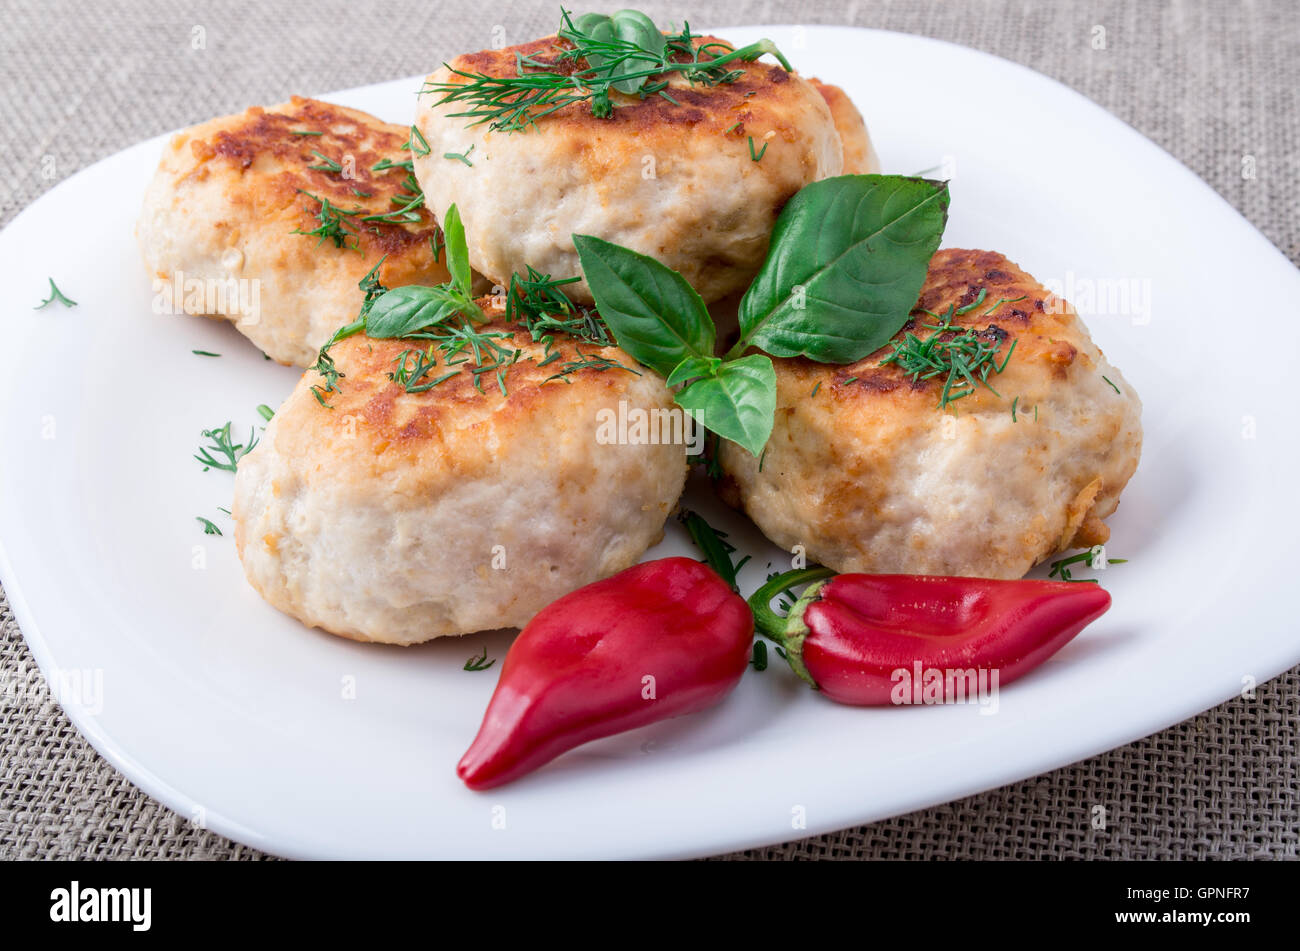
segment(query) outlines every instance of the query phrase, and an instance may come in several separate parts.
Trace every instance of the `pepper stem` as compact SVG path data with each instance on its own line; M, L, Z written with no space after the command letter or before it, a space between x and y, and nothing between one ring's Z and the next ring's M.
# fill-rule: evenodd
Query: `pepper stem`
M823 580L836 574L831 569L820 567L790 570L773 577L758 589L748 600L755 619L755 626L759 633L783 645L788 627L788 618L777 614L771 607L771 601L780 593L795 586Z

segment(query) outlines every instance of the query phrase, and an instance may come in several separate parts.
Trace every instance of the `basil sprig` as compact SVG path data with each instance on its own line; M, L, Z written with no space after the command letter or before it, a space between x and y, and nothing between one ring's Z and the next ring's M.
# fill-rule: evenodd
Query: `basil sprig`
M584 14L571 21L572 29L562 27L558 35L586 48L585 57L592 69L605 74L611 79L641 72L664 61L667 53L667 39L647 15L635 10L625 9L608 16L594 13ZM633 75L611 83L614 89L629 95L637 93L648 79L647 75Z
M806 185L784 208L774 229L767 258L740 305L741 338L723 359L712 354L716 331L701 299L680 274L649 257L592 236L573 236L585 276L598 310L622 349L666 378L668 385L685 384L674 400L706 428L758 455L772 433L776 399L776 373L770 357L760 353L745 355L752 347L778 357L804 356L825 363L852 363L882 347L900 330L909 317L946 224L949 199L946 183L899 176L851 175Z
M430 286L411 285L390 289L374 300L364 318L363 329L369 337L377 339L399 338L441 323L459 314L481 322L484 316L473 300L472 281L465 231L457 208L454 203L449 208L442 221L446 261L451 280L445 284Z

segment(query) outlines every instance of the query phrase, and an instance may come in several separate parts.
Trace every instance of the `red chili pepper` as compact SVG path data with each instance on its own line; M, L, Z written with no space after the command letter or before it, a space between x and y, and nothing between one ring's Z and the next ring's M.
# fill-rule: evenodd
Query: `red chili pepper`
M900 683L912 684L918 663L921 671L997 670L998 683L1003 686L1038 666L1110 607L1110 595L1097 584L903 575L834 574L827 569L815 568L781 574L761 587L750 599L759 632L781 644L794 671L833 700L851 705L884 705L899 702ZM813 581L783 619L773 612L769 603L779 592ZM966 683L958 678L943 676L943 700L952 703L955 686Z
M506 655L499 680L479 732L457 767L458 776L472 789L485 789L509 782L588 741L715 705L736 686L749 663L754 621L746 602L708 566L681 556L646 562L570 593L545 608L526 625Z

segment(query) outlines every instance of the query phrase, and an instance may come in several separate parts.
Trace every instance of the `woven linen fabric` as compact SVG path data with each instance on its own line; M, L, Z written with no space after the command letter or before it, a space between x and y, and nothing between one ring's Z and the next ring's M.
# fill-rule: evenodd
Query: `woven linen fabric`
M212 5L166 0L96 4L78 0L2 1L0 41L0 225L65 177L143 138L262 103L419 74L458 52L529 39L553 31L559 13L557 0L524 3L495 0L388 0L380 6L337 0L302 3L243 0ZM1207 181L1295 262L1299 262L1300 5L1291 0L1208 0L1204 2L862 0L848 3L695 0L691 3L638 2L659 23L689 21L696 27L742 23L838 23L924 34L1006 57L1068 84L1150 137ZM1236 700L1127 747L1042 776L945 805L855 829L730 856L749 858L1295 858L1300 851L1295 733L1300 714L1299 667ZM265 855L203 829L144 795L92 750L50 698L7 603L0 597L0 858L263 859ZM1092 828L1097 805L1105 809L1105 828Z

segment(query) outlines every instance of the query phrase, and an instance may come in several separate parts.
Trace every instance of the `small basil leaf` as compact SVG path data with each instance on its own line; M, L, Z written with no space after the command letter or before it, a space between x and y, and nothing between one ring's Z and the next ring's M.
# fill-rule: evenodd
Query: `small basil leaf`
M587 13L580 15L572 20L575 32L579 34L585 34L589 35L594 27L600 23L605 22L611 19L610 17L602 14L592 13Z
M603 44L613 43L616 39L616 32L612 22L608 16L586 15L582 18L588 25L584 28L579 28L579 32L586 35L575 39L575 45L581 45L585 46L592 42ZM598 52L592 51L584 54L589 66L595 70L601 70L606 58Z
M669 387L685 382L690 379L698 377L712 376L723 361L717 357L709 358L692 356L684 359L668 376L665 382Z
M600 315L613 333L619 346L634 358L666 378L687 357L712 358L715 339L714 324L700 296L681 275L652 258L593 236L574 235L573 240L578 252L583 272Z
M902 327L916 303L932 255L937 248L946 223L949 197L946 183L902 176L850 175L809 184L785 205L775 225L767 258L741 303L739 317L743 336L733 354L751 345L779 357L805 356L825 363L855 362L885 345Z
M456 205L452 204L448 209L442 224L446 253L446 263L455 286L468 298L472 296L472 282L465 231Z
M759 455L772 433L776 400L776 375L771 359L762 353L723 363L714 376L697 380L676 394L675 401L707 429L736 443L754 455Z
M412 286L393 288L375 300L365 320L365 333L376 340L400 337L439 323L461 311L465 302L444 286Z
M645 14L635 10L621 10L612 15L611 22L618 39L634 45L649 54L645 57L629 56L611 70L611 77L615 78L628 73L641 72L664 60L667 48L665 36ZM642 76L614 82L612 87L626 94L635 94L644 84L647 77Z

